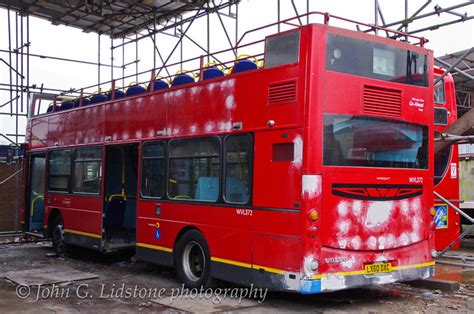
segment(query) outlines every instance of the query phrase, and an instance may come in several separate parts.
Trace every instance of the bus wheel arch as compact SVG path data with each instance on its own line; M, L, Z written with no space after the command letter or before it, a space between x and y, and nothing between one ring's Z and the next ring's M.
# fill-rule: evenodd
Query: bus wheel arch
M178 280L184 284L187 288L198 288L202 286L206 287L211 284L211 257L209 247L206 239L201 231L195 227L186 227L181 230L176 239L173 252L173 263L177 273Z
M52 209L48 216L48 221L47 228L48 228L47 232L48 238L51 238L53 233L54 228L58 221L62 220L62 215L59 209L55 208L53 209Z

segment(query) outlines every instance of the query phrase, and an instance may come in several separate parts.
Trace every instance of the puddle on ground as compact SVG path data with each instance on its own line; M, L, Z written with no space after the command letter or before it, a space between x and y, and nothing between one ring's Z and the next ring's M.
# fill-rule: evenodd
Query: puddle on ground
M474 284L474 270L466 270L461 273L461 283L468 284Z
M437 264L435 272L435 279L455 281L464 284L474 284L474 269L470 268L462 267L447 265Z
M452 266L450 265L436 264L435 273L434 279L447 280L461 282L462 277L461 276L461 272L463 269L462 267Z

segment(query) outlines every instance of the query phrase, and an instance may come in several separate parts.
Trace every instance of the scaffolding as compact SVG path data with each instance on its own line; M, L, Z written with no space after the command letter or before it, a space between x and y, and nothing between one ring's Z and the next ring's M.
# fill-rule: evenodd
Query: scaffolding
M0 90L9 93L8 99L0 101L0 116L9 116L15 132L3 133L0 129L0 135L16 144L23 143L25 135L21 130L29 113L29 104L33 94L68 95L78 96L78 90L72 88L67 90L42 84L30 84L30 58L36 58L47 60L55 60L97 67L97 88L101 89L104 84L115 79L118 70L122 72L122 81L125 77L125 69L135 67L135 73L127 77L138 77L138 57L139 41L150 38L154 45L153 62L155 68L159 59L164 67L176 53L180 53L182 63L183 40L189 40L207 53L210 46L209 21L212 14L216 15L230 44L235 44L238 27L238 0L204 1L177 1L159 0L152 3L138 1L97 1L93 0L69 1L16 1L0 0L0 7L7 10L6 28L8 35L7 49L0 49L0 67L6 67L9 73L9 81L0 83ZM82 60L30 53L31 44L29 15L49 20L54 25L66 25L81 29L85 32L93 32L97 34L97 61ZM186 34L195 20L207 17L207 49L198 43ZM175 37L177 42L170 54L164 58L156 41L157 34ZM114 52L135 44L135 59L127 63L122 52L122 64L118 66ZM107 50L100 46L103 36L110 37L110 65L101 61L101 57ZM101 74L103 68L110 68L110 80L104 83ZM236 34L232 39L227 30L229 23L235 23ZM114 39L121 39L123 43L114 45Z
M9 93L8 99L0 99L0 116L7 116L14 125L14 132L2 133L16 144L23 143L25 134L22 130L29 113L29 102L32 93L79 96L80 89L71 88L67 90L30 81L30 59L56 60L97 67L97 84L91 85L101 90L114 80L122 80L122 86L126 77L135 77L138 82L140 73L138 69L138 42L147 39L153 42L153 68L157 68L158 74L163 70L170 77L168 67L171 59L178 54L180 58L179 67L183 70L183 42L190 42L207 56L207 62L214 58L211 52L210 20L213 15L222 27L222 37L215 40L228 42L230 48L236 47L240 32L238 10L240 0L190 0L126 1L79 0L75 1L36 1L32 0L22 1L0 0L0 6L7 10L6 28L8 32L8 42L7 49L0 49L0 66L9 69L9 81L0 83L0 90ZM31 44L29 16L39 17L48 20L55 25L65 25L98 34L97 61L82 60L30 53ZM411 13L409 9L409 0L404 0L404 17L394 22L386 22L380 0L374 0L374 22L370 25L390 28L410 34L415 34L474 19L474 16L458 11L473 4L473 1L460 1L458 4L443 8L438 5L433 5L431 0L425 2ZM310 0L275 0L277 21L281 21L283 3L291 8L296 16L310 12ZM206 18L206 45L200 44L200 40L189 35L194 20ZM453 17L448 21L415 29L409 27L416 21L439 15L447 15ZM156 41L159 35L174 37L177 41L170 53L166 57ZM101 39L105 36L110 37L110 64L101 62L101 57L107 50L101 47ZM135 44L135 59L125 63L124 49ZM450 68L446 61L436 61L451 71L472 79L472 76L456 67ZM104 68L110 69L110 80L105 80L101 73ZM365 28L358 31L378 33L376 26ZM309 15L296 21L301 25L309 23L310 19ZM114 62L116 58L114 52L121 50L122 63ZM125 76L125 70L135 67L135 73ZM122 40L121 44L114 44L118 38ZM230 33L229 28L234 28L234 34ZM232 51L237 58L237 49ZM281 23L277 23L279 32ZM117 72L121 72L121 76L117 77ZM392 34L392 38L400 37ZM1 108L8 108L7 112Z
M231 61L224 61L219 55L223 50L211 53L211 41L226 43L232 60L237 58L239 51L238 47L243 45L238 35L246 36L239 20L239 0L186 0L124 1L90 0L62 1L57 0L43 1L26 0L22 1L0 0L0 5L7 13L7 19L0 22L8 34L8 43L0 42L0 69L9 71L7 82L0 82L0 91L7 95L7 99L0 98L0 117L7 117L14 126L14 132L4 132L0 128L0 137L7 140L14 148L25 141L24 125L27 117L31 114L30 105L35 95L52 100L91 95L90 89L103 90L116 87L114 83L120 81L124 87L126 78L134 78L136 82L141 79L149 82L148 71L139 72L139 63L144 61L139 59L139 42L146 41L152 42L153 76L173 77L173 70L183 70L187 62L197 64L201 67L203 62L215 62L227 66ZM386 21L383 9L379 0L373 0L373 20L364 25L359 24L354 30L365 32L381 33L393 39L409 40L396 32L401 31L408 34L417 34L474 19L474 16L461 11L474 4L474 0L464 1L459 0L457 4L443 8L427 0L414 10L410 10L409 0L404 0L404 16L394 22ZM97 34L97 60L94 61L31 53L30 16L46 19L55 25L65 25L81 29L85 32ZM31 59L52 60L60 61L70 64L86 65L97 68L97 80L86 87L66 89L31 81ZM294 16L301 16L294 21L287 22L290 27L300 26L312 22L309 13L319 5L308 0L274 0L269 7L270 12L276 13L275 31L280 33L283 17L289 10L283 11L283 7L290 8ZM458 66L472 53L472 49L457 60L435 60L450 72L471 80L473 76ZM183 43L191 45L202 53L198 58L185 59L183 53ZM426 21L428 17L446 16L448 20L414 29L415 22ZM171 50L167 55L159 44L160 35L175 41ZM217 39L211 36L211 22L216 23L221 31ZM190 35L192 29L201 27L199 39ZM127 63L125 56L125 47L132 51L131 58ZM104 38L110 38L110 45L107 49L103 47ZM103 69L110 69L110 78L104 78ZM195 20L205 20L204 26L196 26ZM103 62L101 57L110 54L110 62ZM394 29L395 32L380 31L379 27ZM177 58L178 62L171 62Z

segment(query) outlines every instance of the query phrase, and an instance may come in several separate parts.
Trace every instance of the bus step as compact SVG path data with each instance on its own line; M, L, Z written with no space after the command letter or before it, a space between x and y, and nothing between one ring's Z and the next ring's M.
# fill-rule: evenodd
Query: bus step
M30 236L42 239L44 238L44 236L42 232L25 232L23 233L27 236Z

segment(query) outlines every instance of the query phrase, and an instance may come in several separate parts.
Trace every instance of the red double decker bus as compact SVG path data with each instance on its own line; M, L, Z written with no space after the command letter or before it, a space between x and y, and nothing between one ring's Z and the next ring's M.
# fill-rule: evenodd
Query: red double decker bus
M458 206L460 202L459 179L459 167L458 146L454 144L446 146L438 152L435 152L434 178L435 188L435 192L439 193L443 198ZM453 78L451 74L447 74L439 83L434 86L434 90L435 134L443 133L452 124L457 120L457 112L454 82ZM436 225L435 240L436 238L435 247L437 251L441 251L448 247L453 241L460 237L461 223L459 214L441 199L435 198L434 207L435 211L434 220ZM439 68L434 69L435 80L444 73L444 69ZM458 249L460 246L460 242L456 242L450 249Z
M38 107L39 101L34 101L27 132L25 228L41 230L51 239L58 253L71 244L108 252L135 247L138 259L176 268L179 279L189 287L205 286L211 278L280 290L312 293L429 277L433 272L434 227L430 213L433 203L433 54L423 47L424 39L386 30L382 32L418 41L414 44L329 26L330 19L348 20L314 12L324 18L324 23L295 27L290 20L281 22L293 29L266 37L255 43L264 46L264 53L222 65L230 70L226 75L216 65L204 66L201 58L197 81L186 72L170 77L171 87L162 79L151 79L147 89L136 85L120 92L112 81L112 92L87 96L83 90L79 99L61 101L58 97L45 114ZM241 41L239 52L249 46Z

